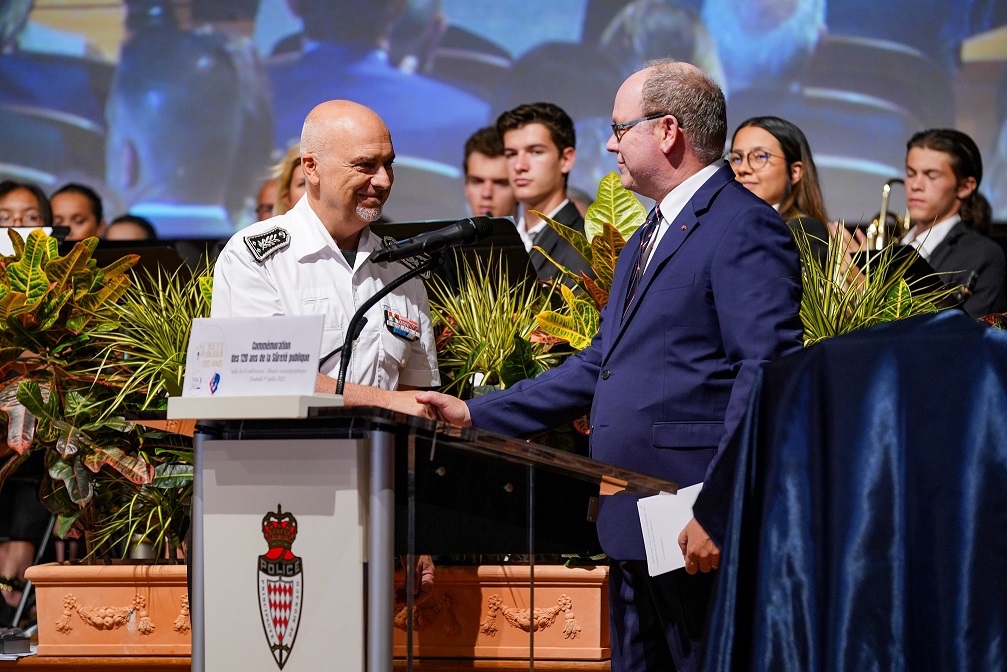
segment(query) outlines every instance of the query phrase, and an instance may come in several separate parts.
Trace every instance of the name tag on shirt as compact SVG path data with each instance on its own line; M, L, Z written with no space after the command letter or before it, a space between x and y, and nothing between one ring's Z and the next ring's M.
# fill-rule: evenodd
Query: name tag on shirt
M411 342L418 340L420 336L420 329L418 321L410 319L393 311L386 307L384 308L385 324L387 329L393 334Z

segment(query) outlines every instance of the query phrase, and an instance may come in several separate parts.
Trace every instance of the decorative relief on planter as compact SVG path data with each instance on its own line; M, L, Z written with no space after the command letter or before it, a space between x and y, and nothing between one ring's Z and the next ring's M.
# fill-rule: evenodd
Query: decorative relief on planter
M529 633L533 628L536 632L551 627L560 613L565 613L565 623L563 634L566 639L576 639L581 631L581 627L577 624L572 608L572 599L565 594L560 596L555 606L547 608L535 608L533 616L529 609L520 609L505 606L500 595L493 594L488 601L489 618L481 623L479 629L480 633L492 637L497 634L496 615L501 612L509 625Z
M71 622L73 613L76 612L84 623L98 630L112 630L125 626L131 631L136 630L142 635L147 635L153 632L155 627L146 610L146 601L144 597L138 594L134 596L131 605L127 607L103 606L87 606L81 605L73 594L66 594L63 600L63 613L61 617L56 623L56 631L67 636L73 629Z
M461 628L452 608L452 601L450 595L444 593L435 603L415 605L413 611L413 627L414 631L428 630L438 622L441 623L441 631L444 635L453 636L460 634ZM407 610L404 606L394 615L394 627L400 630L406 631L408 619Z
M189 632L191 628L190 613L188 598L187 593L180 598L181 608L180 613L173 623L173 630L181 634L185 634Z

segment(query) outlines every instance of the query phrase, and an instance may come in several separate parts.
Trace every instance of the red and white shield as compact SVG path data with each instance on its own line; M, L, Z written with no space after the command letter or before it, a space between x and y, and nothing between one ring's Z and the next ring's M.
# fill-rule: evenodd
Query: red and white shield
M260 570L258 577L260 604L260 612L265 633L272 655L278 666L282 670L290 654L297 634L302 603L303 589L303 572L290 577L277 577Z
M265 554L258 556L258 597L261 620L271 655L281 671L290 656L295 642L302 610L303 590L303 573L302 560L292 552L292 546L297 534L297 522L293 515L282 511L282 506L278 505L277 511L267 513L262 519L262 533L269 547Z

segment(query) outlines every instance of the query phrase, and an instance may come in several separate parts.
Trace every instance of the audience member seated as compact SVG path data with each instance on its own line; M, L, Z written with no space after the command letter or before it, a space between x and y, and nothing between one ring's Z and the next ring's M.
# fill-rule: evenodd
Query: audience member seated
M508 177L507 160L504 154L504 148L496 127L486 127L476 132L466 141L463 167L465 178L465 195L472 215L486 215L494 217L516 216L517 204L513 189Z
M403 4L392 0L300 0L293 6L305 24L301 52L272 58L266 66L272 88L276 145L286 146L299 135L305 115L322 99L350 99L374 109L386 122L394 138L397 155L417 157L450 166L457 165L457 150L471 132L486 124L489 118L489 106L474 96L451 86L420 75L403 72L389 62L387 51L381 47Z
M0 491L0 596L0 627L11 627L25 587L24 571L33 564L38 546L45 534L48 525L52 524L51 514L41 503L39 489L45 469L42 452L35 452L8 477ZM5 455L1 462L5 463L10 455Z
M942 278L949 287L963 286L968 290L961 308L974 317L1007 311L1007 297L1005 293L1005 256L999 245L977 231L989 230L989 205L977 192L983 176L982 158L976 143L966 134L954 129L931 129L914 134L907 144L905 182L908 211L913 225L901 242L916 248L937 272L948 274Z
M705 0L701 15L706 26L715 40L731 94L749 88L771 88L778 83L787 83L798 78L801 69L814 53L820 38L825 29L825 8L822 0L794 0L786 2L770 0Z
M256 216L256 221L262 221L273 216L273 211L275 206L277 191L277 179L271 177L263 183L257 195L255 208Z
M76 183L68 183L55 191L49 199L53 213L54 226L70 228L65 241L77 241L93 236L101 236L105 225L102 201L98 194L88 186Z
M171 238L210 238L226 236L233 231L232 221L240 214L233 209L253 194L256 175L261 175L269 160L267 148L257 138L270 138L271 128L256 126L258 84L247 60L240 58L234 45L222 34L185 32L170 28L138 29L122 49L108 105L107 184L120 195L125 210L152 220L160 236ZM248 147L259 147L262 156L247 156Z
M826 227L827 217L816 168L807 139L800 128L788 121L774 116L752 117L742 123L735 132L725 160L733 167L737 181L778 210L793 231L801 230L806 234L816 258L823 263L827 257L829 233Z
M623 77L627 77L649 61L668 57L691 63L699 67L718 83L729 98L729 92L724 71L717 52L717 46L696 10L668 0L633 0L614 16L601 34L600 43L602 52L615 63Z
M584 221L578 210L566 195L567 180L576 158L576 136L573 121L563 109L554 104L541 102L521 105L500 115L496 126L502 138L510 183L522 210L517 229L530 255L532 264L539 279L550 280L560 275L559 270L543 255L532 248L539 247L553 259L575 273L593 274L591 267L577 251L531 210L536 211L584 234Z
M142 217L129 214L124 214L112 220L104 229L103 238L110 241L129 241L152 240L157 239L157 233L150 221Z
M299 145L295 145L289 148L281 161L274 170L276 176L277 190L272 216L282 215L289 211L305 193L306 184L301 162L301 157Z
M34 184L18 182L7 180L0 183L0 227L14 227L23 228L44 227L53 226L53 216L50 204L43 191Z

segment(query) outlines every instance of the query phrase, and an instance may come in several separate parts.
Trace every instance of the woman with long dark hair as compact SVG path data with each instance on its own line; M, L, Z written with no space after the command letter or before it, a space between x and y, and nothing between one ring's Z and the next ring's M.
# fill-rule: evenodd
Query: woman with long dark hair
M787 120L773 116L761 116L747 119L735 130L730 149L724 157L735 171L736 179L751 191L777 209L793 230L799 228L807 234L817 256L821 257L825 253L829 234L825 224L828 220L815 165L808 141L801 129Z

